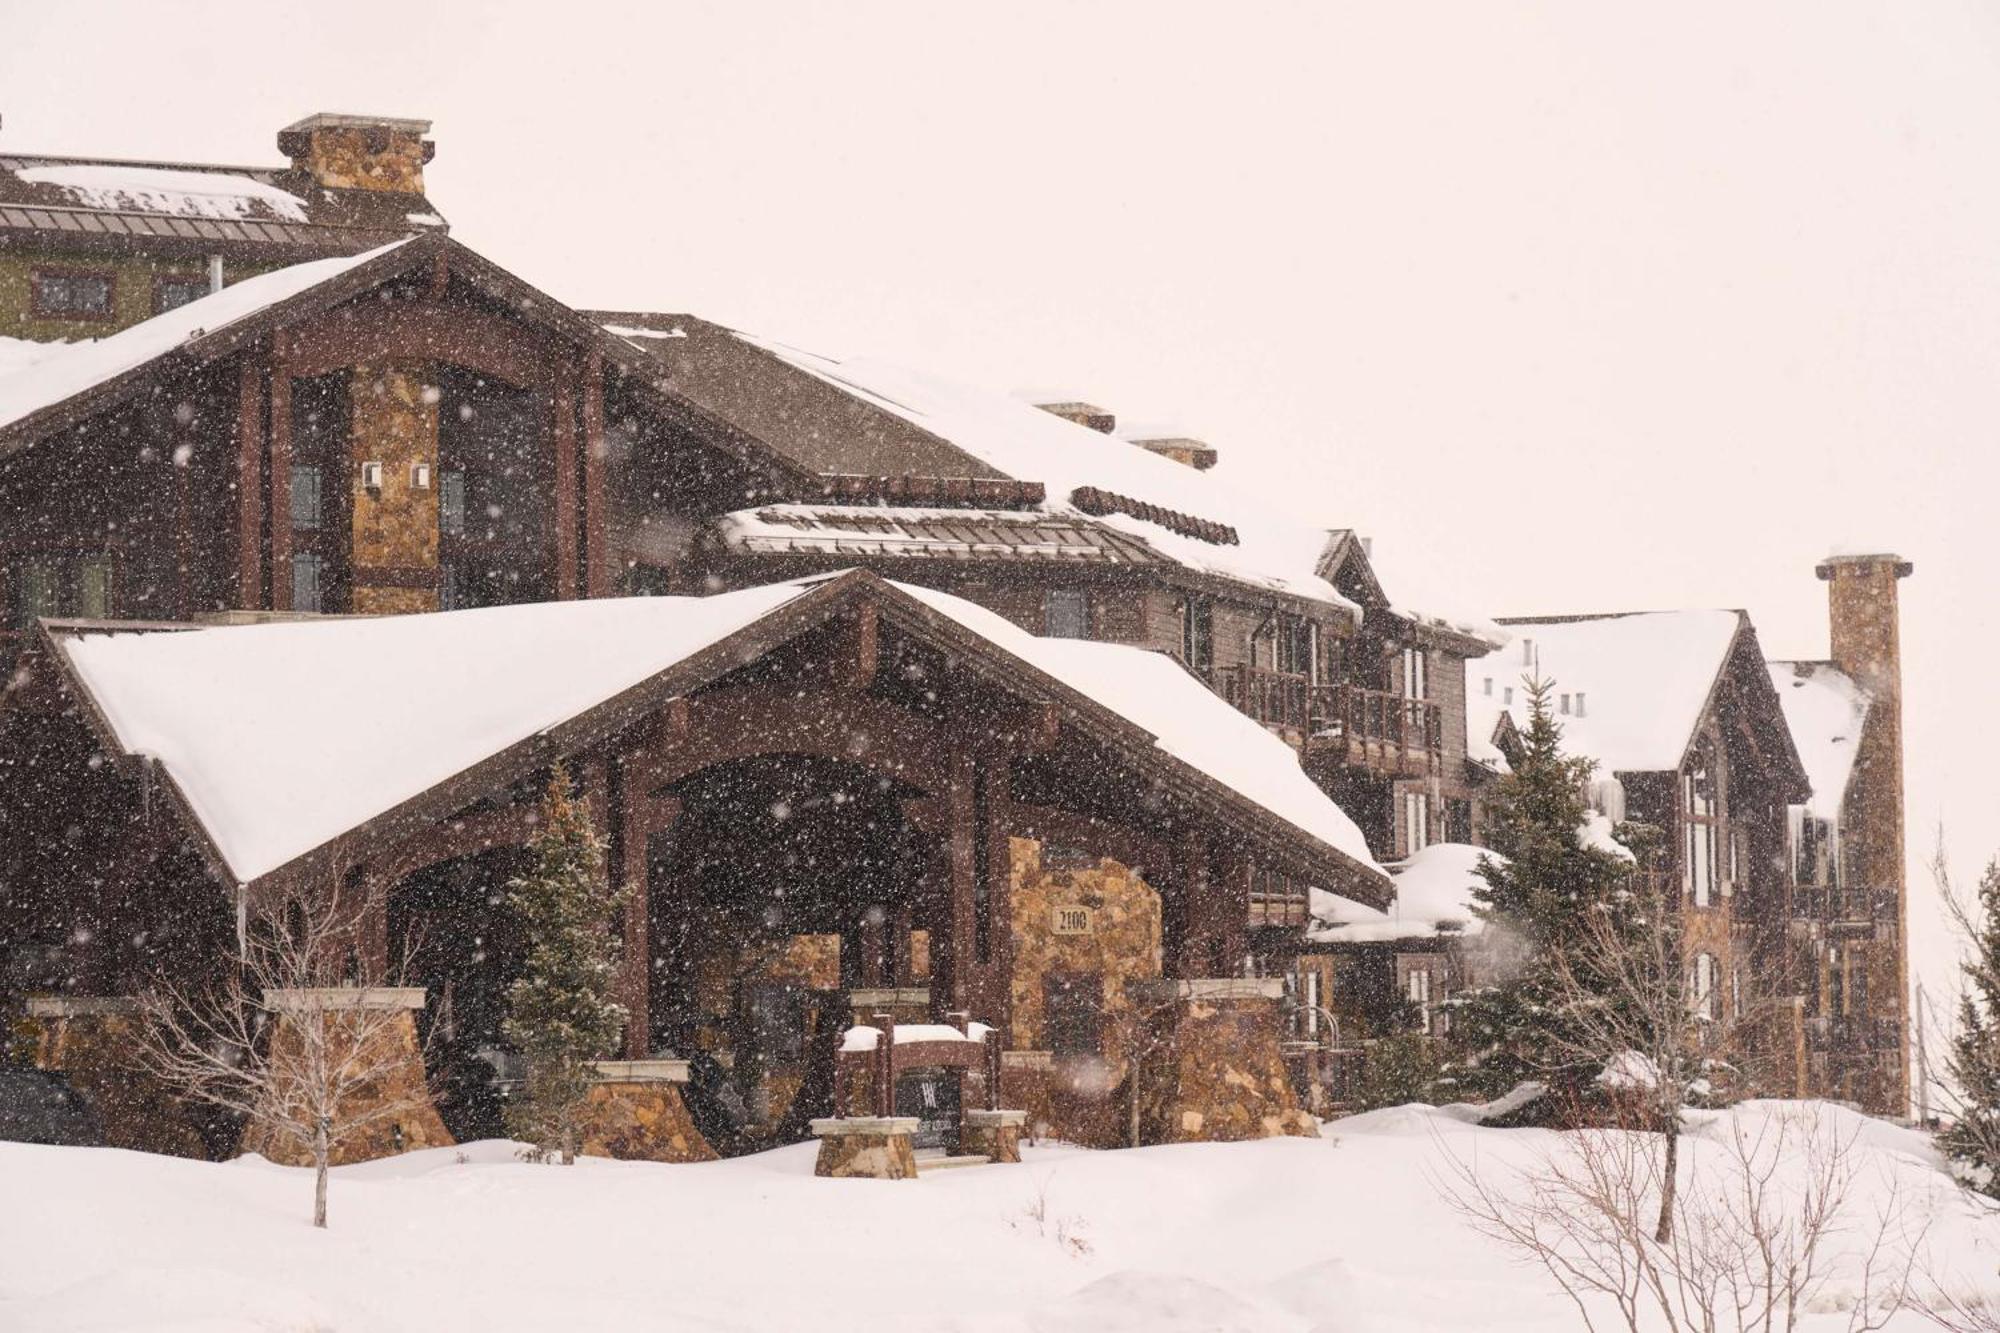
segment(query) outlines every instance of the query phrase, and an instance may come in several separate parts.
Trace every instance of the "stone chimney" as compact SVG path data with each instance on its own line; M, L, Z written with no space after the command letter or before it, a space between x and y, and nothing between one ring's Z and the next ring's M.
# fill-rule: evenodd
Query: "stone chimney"
M426 138L432 124L427 120L363 116L321 112L307 117L278 132L278 148L291 158L294 169L306 172L323 188L423 194L423 166L434 156L435 144Z
M1871 965L1871 987L1879 986L1898 998L1894 1008L1869 1006L1885 1016L1902 1017L1908 992L1905 800L1902 728L1898 581L1914 572L1912 564L1891 553L1831 556L1815 570L1829 585L1831 655L1834 665L1869 692L1870 700L1840 816L1845 882L1849 890L1892 890L1896 897L1899 928L1892 948ZM1887 1077L1886 1102L1900 1106L1909 1100L1907 1058Z
M1116 418L1111 412L1084 401L1076 400L1036 402L1035 407L1074 423L1105 434L1112 433L1116 425Z
M1122 436L1131 444L1199 471L1204 471L1213 467L1218 459L1217 451L1202 441L1179 433L1135 431Z

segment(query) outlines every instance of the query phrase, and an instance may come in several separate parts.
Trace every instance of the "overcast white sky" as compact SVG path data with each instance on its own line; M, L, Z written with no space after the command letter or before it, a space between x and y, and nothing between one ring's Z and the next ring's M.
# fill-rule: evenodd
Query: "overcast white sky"
M1772 656L1825 655L1824 593L1811 568L1829 547L1879 544L1916 561L1904 599L1912 850L1944 820L1963 878L2000 846L2000 795L1992 776L2000 606L1991 532L2000 503L2000 10L1972 3L1566 4L731 4L95 3L0 0L0 148L275 164L275 130L314 109L425 116L437 122L430 191L462 240L574 304L687 310L833 352L876 352L1001 387L1065 386L1135 420L1181 422L1217 445L1233 481L1274 489L1310 519L1373 532L1384 557L1459 606L1494 614L1725 605L1749 609Z

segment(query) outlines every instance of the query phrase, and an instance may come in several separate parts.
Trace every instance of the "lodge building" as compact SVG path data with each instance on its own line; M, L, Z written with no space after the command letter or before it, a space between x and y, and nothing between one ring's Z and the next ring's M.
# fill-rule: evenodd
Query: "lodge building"
M283 170L0 155L0 607L0 846L5 847L0 990L31 1010L41 1060L115 1040L117 1004L155 969L212 967L259 906L309 886L368 905L357 985L408 968L446 1087L441 1120L404 1140L491 1133L500 995L517 941L489 904L520 859L537 782L559 760L579 776L623 889L628 1035L610 1079L667 1084L673 1129L624 1151L665 1157L886 1131L919 1087L946 1091L957 1123L918 1132L964 1143L1022 1119L1085 1143L1310 1132L1311 1073L1365 1038L1318 1021L1340 983L1303 1004L1307 959L1346 947L1313 904L1393 914L1391 863L1480 838L1480 793L1503 765L1502 654L1574 630L1458 618L1400 604L1351 530L1304 528L1204 475L1216 451L1178 433L1119 435L1116 415L1085 402L1019 402L870 360L825 358L682 313L574 310L456 242L424 192L425 122L321 114L282 130ZM1691 902L1732 901L1707 947L1720 969L1785 952L1809 900L1777 873L1802 835L1863 840L1847 858L1900 961L1900 737L1894 730L1894 609L1844 640L1841 597L1873 564L1835 561L1835 658L1867 727L1866 791L1818 796L1746 617L1735 617L1678 752L1600 759L1650 821L1686 826ZM1824 981L1800 1011L1799 1091L1856 1086L1802 1051L1829 1002ZM1902 1011L1881 980L1864 992L1885 1036ZM1889 1106L1895 1082L1850 1093Z

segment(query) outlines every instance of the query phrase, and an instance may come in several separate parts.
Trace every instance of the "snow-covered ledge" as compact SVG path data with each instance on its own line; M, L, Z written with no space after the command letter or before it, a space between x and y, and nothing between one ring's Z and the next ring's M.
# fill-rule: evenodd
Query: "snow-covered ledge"
M824 1138L863 1135L915 1134L920 1122L916 1117L855 1116L822 1118L810 1120L810 1131L817 1137Z
M611 1083L663 1083L684 1084L688 1082L690 1065L687 1059L661 1058L660 1059L595 1061L590 1063L600 1082Z
M268 989L262 993L265 1008L280 1012L310 1013L343 1010L422 1010L427 992L421 987L321 987Z
M963 1125L968 1128L978 1128L987 1129L1003 1127L1020 1127L1026 1124L1027 1111L1006 1109L988 1110L971 1109L963 1112Z
M137 998L126 996L96 996L37 995L28 997L26 1003L28 1016L40 1018L68 1018L92 1016L119 1016L136 1014L139 1010Z
M1131 988L1142 992L1147 1000L1156 1003L1172 998L1194 1001L1214 1001L1280 999L1283 994L1283 978L1255 978L1224 977L1211 978L1151 980L1133 984Z

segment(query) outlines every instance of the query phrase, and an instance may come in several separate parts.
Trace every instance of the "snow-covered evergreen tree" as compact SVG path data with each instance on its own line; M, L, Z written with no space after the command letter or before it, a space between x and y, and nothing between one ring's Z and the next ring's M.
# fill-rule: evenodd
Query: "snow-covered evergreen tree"
M1594 762L1562 751L1562 729L1548 704L1553 682L1532 679L1526 683L1529 714L1519 758L1496 784L1488 809L1487 842L1500 857L1482 858L1474 908L1486 924L1482 945L1490 983L1455 998L1451 1012L1451 1053L1440 1072L1440 1095L1461 1099L1499 1098L1527 1081L1548 1085L1558 1106L1588 1094L1603 1064L1581 1055L1567 1027L1554 958L1600 933L1586 928L1591 914L1625 912L1633 860L1580 837L1592 815L1586 794Z
M611 1055L627 1014L613 998L621 951L608 926L618 902L607 883L602 846L590 822L587 805L573 795L568 773L557 765L542 804L542 823L531 845L533 869L508 884L508 904L520 921L527 947L521 975L510 987L503 1033L522 1055L527 1069L526 1096L508 1107L510 1133L571 1164L579 1145L580 1115L594 1081L590 1061Z
M1961 965L1965 980L1957 1031L1947 1063L1955 1121L1939 1140L1958 1178L1982 1192L2000 1198L2000 860L1987 865L1979 883L1975 912L1959 914L1972 935L1970 952Z

